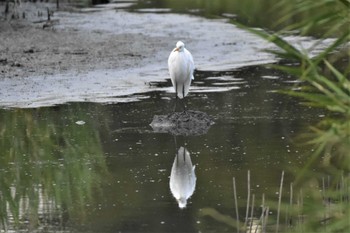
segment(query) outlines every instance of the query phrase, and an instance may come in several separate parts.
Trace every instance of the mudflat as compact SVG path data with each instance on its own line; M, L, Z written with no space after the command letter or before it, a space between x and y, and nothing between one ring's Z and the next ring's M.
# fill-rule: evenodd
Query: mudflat
M21 6L21 10L26 13L26 18L14 19L0 20L0 77L6 77L10 78L62 74L70 71L83 72L99 69L125 69L139 65L146 59L152 59L151 53L155 44L159 44L159 40L139 34L117 33L106 33L102 30L80 30L79 22L74 23L77 17L93 13L86 12L84 13L72 7L61 16L63 12L56 12L51 18L53 23L49 27L45 27L48 23L46 20L46 7L50 7L54 9L54 5L26 2L25 6ZM62 17L66 17L64 20L71 22L72 27L66 27L61 24ZM42 12L43 16L34 16L38 12ZM1 4L0 9L4 9L4 4ZM91 21L98 20L98 18L92 19Z
M171 84L167 87L151 84L168 80L167 61L169 55L178 40L182 40L193 55L197 70L215 72L236 69L242 67L277 62L275 57L262 50L274 47L265 41L229 23L227 19L207 19L199 16L169 13L160 13L156 11L130 11L123 2L78 9L67 5L55 12L55 4L23 2L20 7L20 15L26 18L12 19L4 15L4 4L0 5L0 83L0 107L35 107L48 106L76 101L103 102L103 103L133 101L145 98L142 94L152 91L174 92ZM311 38L291 36L284 38L303 48L310 48L315 41ZM48 22L47 8L54 13ZM317 47L323 47L322 43Z

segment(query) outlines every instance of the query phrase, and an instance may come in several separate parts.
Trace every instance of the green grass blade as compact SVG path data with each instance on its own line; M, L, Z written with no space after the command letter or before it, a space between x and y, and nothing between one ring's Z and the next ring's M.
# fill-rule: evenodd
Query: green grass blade
M285 51L289 58L292 57L296 59L300 59L304 58L304 55L296 48L281 37L276 34L271 34L261 29L256 29L247 27L235 21L230 21L238 27L254 34L268 41L273 43L283 51ZM269 50L270 51L279 54L283 56L284 54Z

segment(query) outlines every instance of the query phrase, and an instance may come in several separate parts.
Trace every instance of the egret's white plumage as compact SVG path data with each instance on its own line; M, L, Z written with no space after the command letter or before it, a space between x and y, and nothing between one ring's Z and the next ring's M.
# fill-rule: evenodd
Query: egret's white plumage
M194 64L193 58L190 52L186 49L184 43L181 41L176 42L176 46L170 54L168 60L168 66L171 79L173 85L175 89L176 95L181 99L185 97L188 93L191 82L194 78L193 74L195 69Z

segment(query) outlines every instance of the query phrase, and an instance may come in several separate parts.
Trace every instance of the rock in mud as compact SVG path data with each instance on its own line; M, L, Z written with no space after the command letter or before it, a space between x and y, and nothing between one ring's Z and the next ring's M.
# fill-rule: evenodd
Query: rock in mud
M151 121L151 126L155 132L165 132L170 133L174 135L182 135L186 136L193 135L201 135L206 134L210 127L214 122L210 116L203 112L190 110L188 111L180 112L176 112L166 115L155 115L152 122Z

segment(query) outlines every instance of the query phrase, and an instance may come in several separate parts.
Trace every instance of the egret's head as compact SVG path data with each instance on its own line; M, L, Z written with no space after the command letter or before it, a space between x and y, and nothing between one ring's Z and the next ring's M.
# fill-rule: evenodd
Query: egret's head
M185 45L182 41L178 41L176 44L175 52L176 51L182 52L184 50L185 46Z

